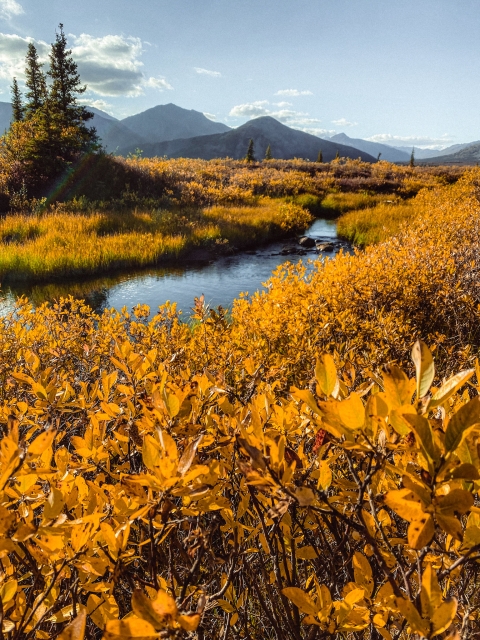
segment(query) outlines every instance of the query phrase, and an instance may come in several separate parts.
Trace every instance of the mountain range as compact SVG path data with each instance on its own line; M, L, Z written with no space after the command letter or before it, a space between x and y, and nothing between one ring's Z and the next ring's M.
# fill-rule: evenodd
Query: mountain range
M198 136L191 138L174 139L167 141L147 144L142 147L144 157L166 156L173 158L181 157L210 159L224 157L239 159L244 158L250 141L254 140L254 153L259 160L265 156L266 148L270 146L273 158L286 159L300 158L312 160L316 160L321 149L324 161L330 161L338 154L343 157L360 158L368 162L374 162L376 158L356 148L321 139L316 136L290 128L269 116L263 116L249 121L242 125L225 133ZM129 149L119 149L120 154L124 155Z
M343 157L358 158L371 162L380 158L392 162L404 163L410 160L411 148L378 143L350 137L343 132L325 139L289 127L269 116L256 118L234 129L222 123L213 121L200 112L181 108L171 103L157 106L140 113L120 120L94 107L87 107L94 115L89 124L95 128L104 148L109 152L121 155L127 155L140 149L145 157L164 156L175 158L181 157L210 159L220 157L244 158L250 139L254 140L255 152L258 159L262 159L269 145L274 158L284 159L299 158L316 160L321 149L324 161L330 161L338 154ZM415 148L415 161L424 164L477 164L480 160L480 141L453 145L442 150ZM10 127L12 108L10 102L0 102L0 134Z

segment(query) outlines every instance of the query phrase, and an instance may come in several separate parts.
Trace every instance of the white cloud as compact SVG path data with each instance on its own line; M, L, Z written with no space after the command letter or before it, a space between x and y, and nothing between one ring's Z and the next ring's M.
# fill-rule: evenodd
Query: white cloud
M203 115L207 117L209 119L213 121L215 121L217 120L217 116L214 114L209 113L207 112L203 112Z
M89 94L114 97L123 96L131 97L143 94L146 89L171 90L172 86L162 77L146 77L143 71L143 64L141 59L143 44L139 38L110 35L98 38L85 34L78 36L69 36L73 40L72 55L78 65L81 81L87 85ZM34 42L42 62L48 61L50 45L45 42L22 37L17 35L0 33L0 79L11 80L14 75L22 80L24 76L25 58L29 42ZM92 105L92 98L88 101Z
M356 122L351 122L345 119L346 118L342 118L337 120L333 120L332 123L340 127L347 127L356 126L359 124Z
M102 99L98 99L94 100L86 98L84 98L77 101L81 104L101 110L111 114L112 105L104 100Z
M277 91L274 95L285 96L293 97L302 96L313 95L312 91L306 90L300 91L296 89L284 89L286 90L281 90Z
M321 126L321 120L310 117L308 113L287 109L269 109L270 101L262 100L235 106L231 110L228 116L235 118L250 119L265 116L270 116L278 120L288 126L320 137L328 135L334 135L335 131L325 129ZM271 106L278 106L277 102Z
M417 147L436 148L441 149L448 145L453 143L454 141L448 133L438 137L420 136L401 136L389 134L377 134L375 135L365 139L366 140L390 145L391 146L413 146Z
M23 7L15 0L0 0L0 18L8 20L15 16L25 13Z
M136 96L142 94L145 82L145 78L141 68L143 64L139 59L142 52L142 41L138 38L109 35L98 38L82 33L79 37L74 37L73 56L77 63L82 80L86 83L90 91L105 96Z
M161 91L166 90L173 90L173 87L167 82L165 78L161 77L151 77L144 81L144 86L147 87L157 89Z
M263 101L258 101L235 106L230 110L229 116L236 118L251 118L263 116L267 115L271 115L271 112L265 107L270 103L265 100Z
M214 71L202 68L194 67L194 71L195 70L197 74L203 75L207 75L213 77L221 77L221 73L217 71Z
M14 76L20 80L24 78L25 58L29 42L35 42L40 59L43 62L47 60L50 47L47 43L40 41L36 42L31 38L23 38L17 35L0 33L0 78L11 81Z

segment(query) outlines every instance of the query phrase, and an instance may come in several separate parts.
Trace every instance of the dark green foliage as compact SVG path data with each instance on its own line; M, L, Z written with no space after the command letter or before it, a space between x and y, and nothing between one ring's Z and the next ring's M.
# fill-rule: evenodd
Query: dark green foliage
M339 159L340 157L339 151L337 149L335 159Z
M27 116L31 116L39 109L45 105L47 98L47 92L46 79L42 69L43 65L39 61L37 50L33 43L29 43L27 52L25 73L26 79L25 83L28 90L26 94L27 102L25 107Z
M51 81L48 87L35 47L29 44L26 60L26 80L28 102L24 113L18 85L14 79L13 92L14 121L10 130L3 138L0 151L0 160L5 169L7 193L15 193L25 186L29 195L48 195L55 184L70 180L73 168L81 166L82 158L98 151L100 147L95 130L85 125L94 115L77 103L77 98L87 89L81 83L76 64L68 47L61 23L50 53L50 67L47 74Z
M414 148L412 148L412 150L409 164L411 168L415 166L415 159Z
M270 143L267 147L265 154L265 160L270 160L273 158L271 150L271 148Z
M11 89L12 97L12 114L13 122L20 122L24 117L24 108L22 100L22 95L19 89L17 80L14 76Z
M323 155L322 150L319 150L317 158L317 162L319 163L323 163Z
M249 144L245 158L246 162L253 162L255 161L254 148L254 143L253 139L250 139Z
M379 152L377 158L377 162L379 162L382 154L383 153Z

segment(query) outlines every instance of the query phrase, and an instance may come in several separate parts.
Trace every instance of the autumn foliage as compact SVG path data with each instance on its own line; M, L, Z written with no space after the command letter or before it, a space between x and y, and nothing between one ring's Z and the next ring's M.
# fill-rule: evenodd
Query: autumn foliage
M223 309L209 310L201 298L196 299L192 326L181 322L174 304L165 306L150 320L148 307L96 315L72 299L34 309L25 301L0 323L1 374L0 512L1 614L4 639L239 638L261 639L368 638L374 639L469 638L480 632L477 570L480 557L479 438L478 294L474 278L480 209L477 198L478 171L471 171L455 185L420 194L413 204L418 214L415 222L388 241L359 253L317 263L311 273L289 266L272 277L268 292L236 301L228 322Z

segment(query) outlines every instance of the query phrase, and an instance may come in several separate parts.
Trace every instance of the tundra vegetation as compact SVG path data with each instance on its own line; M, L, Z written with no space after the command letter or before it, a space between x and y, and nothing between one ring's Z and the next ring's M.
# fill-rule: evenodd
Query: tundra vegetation
M174 304L165 304L151 320L148 307L98 314L71 298L35 309L25 300L0 322L1 363L0 534L2 624L3 638L196 638L355 639L473 638L480 632L478 584L480 541L479 475L480 407L478 248L478 170L471 170L453 184L422 190L411 203L416 213L397 234L362 251L317 263L307 275L303 266L286 265L273 275L267 291L235 302L228 323L223 309L207 309L201 297L195 301L193 325L183 324Z
M400 640L433 639L464 640L480 636L478 573L480 558L480 401L479 170L409 167L336 160L331 163L292 161L257 162L114 159L89 148L61 158L61 180L44 196L34 181L17 186L31 168L27 155L16 154L36 127L19 108L19 119L0 147L0 182L8 213L0 224L2 269L50 275L61 269L85 269L172 253L178 256L187 244L229 238L238 243L259 234L290 232L305 227L311 214L342 214L340 230L367 248L306 266L286 264L274 273L265 291L236 300L228 320L224 308L208 309L202 297L195 299L192 324L183 323L174 303L164 304L153 318L146 306L98 314L71 297L35 308L23 298L0 325L0 640L117 640L150 639ZM35 52L29 49L32 76L38 77ZM82 263L77 259L89 240L93 247ZM72 126L71 134L81 147L85 141ZM55 44L66 49L62 29ZM155 247L147 256L141 240Z

